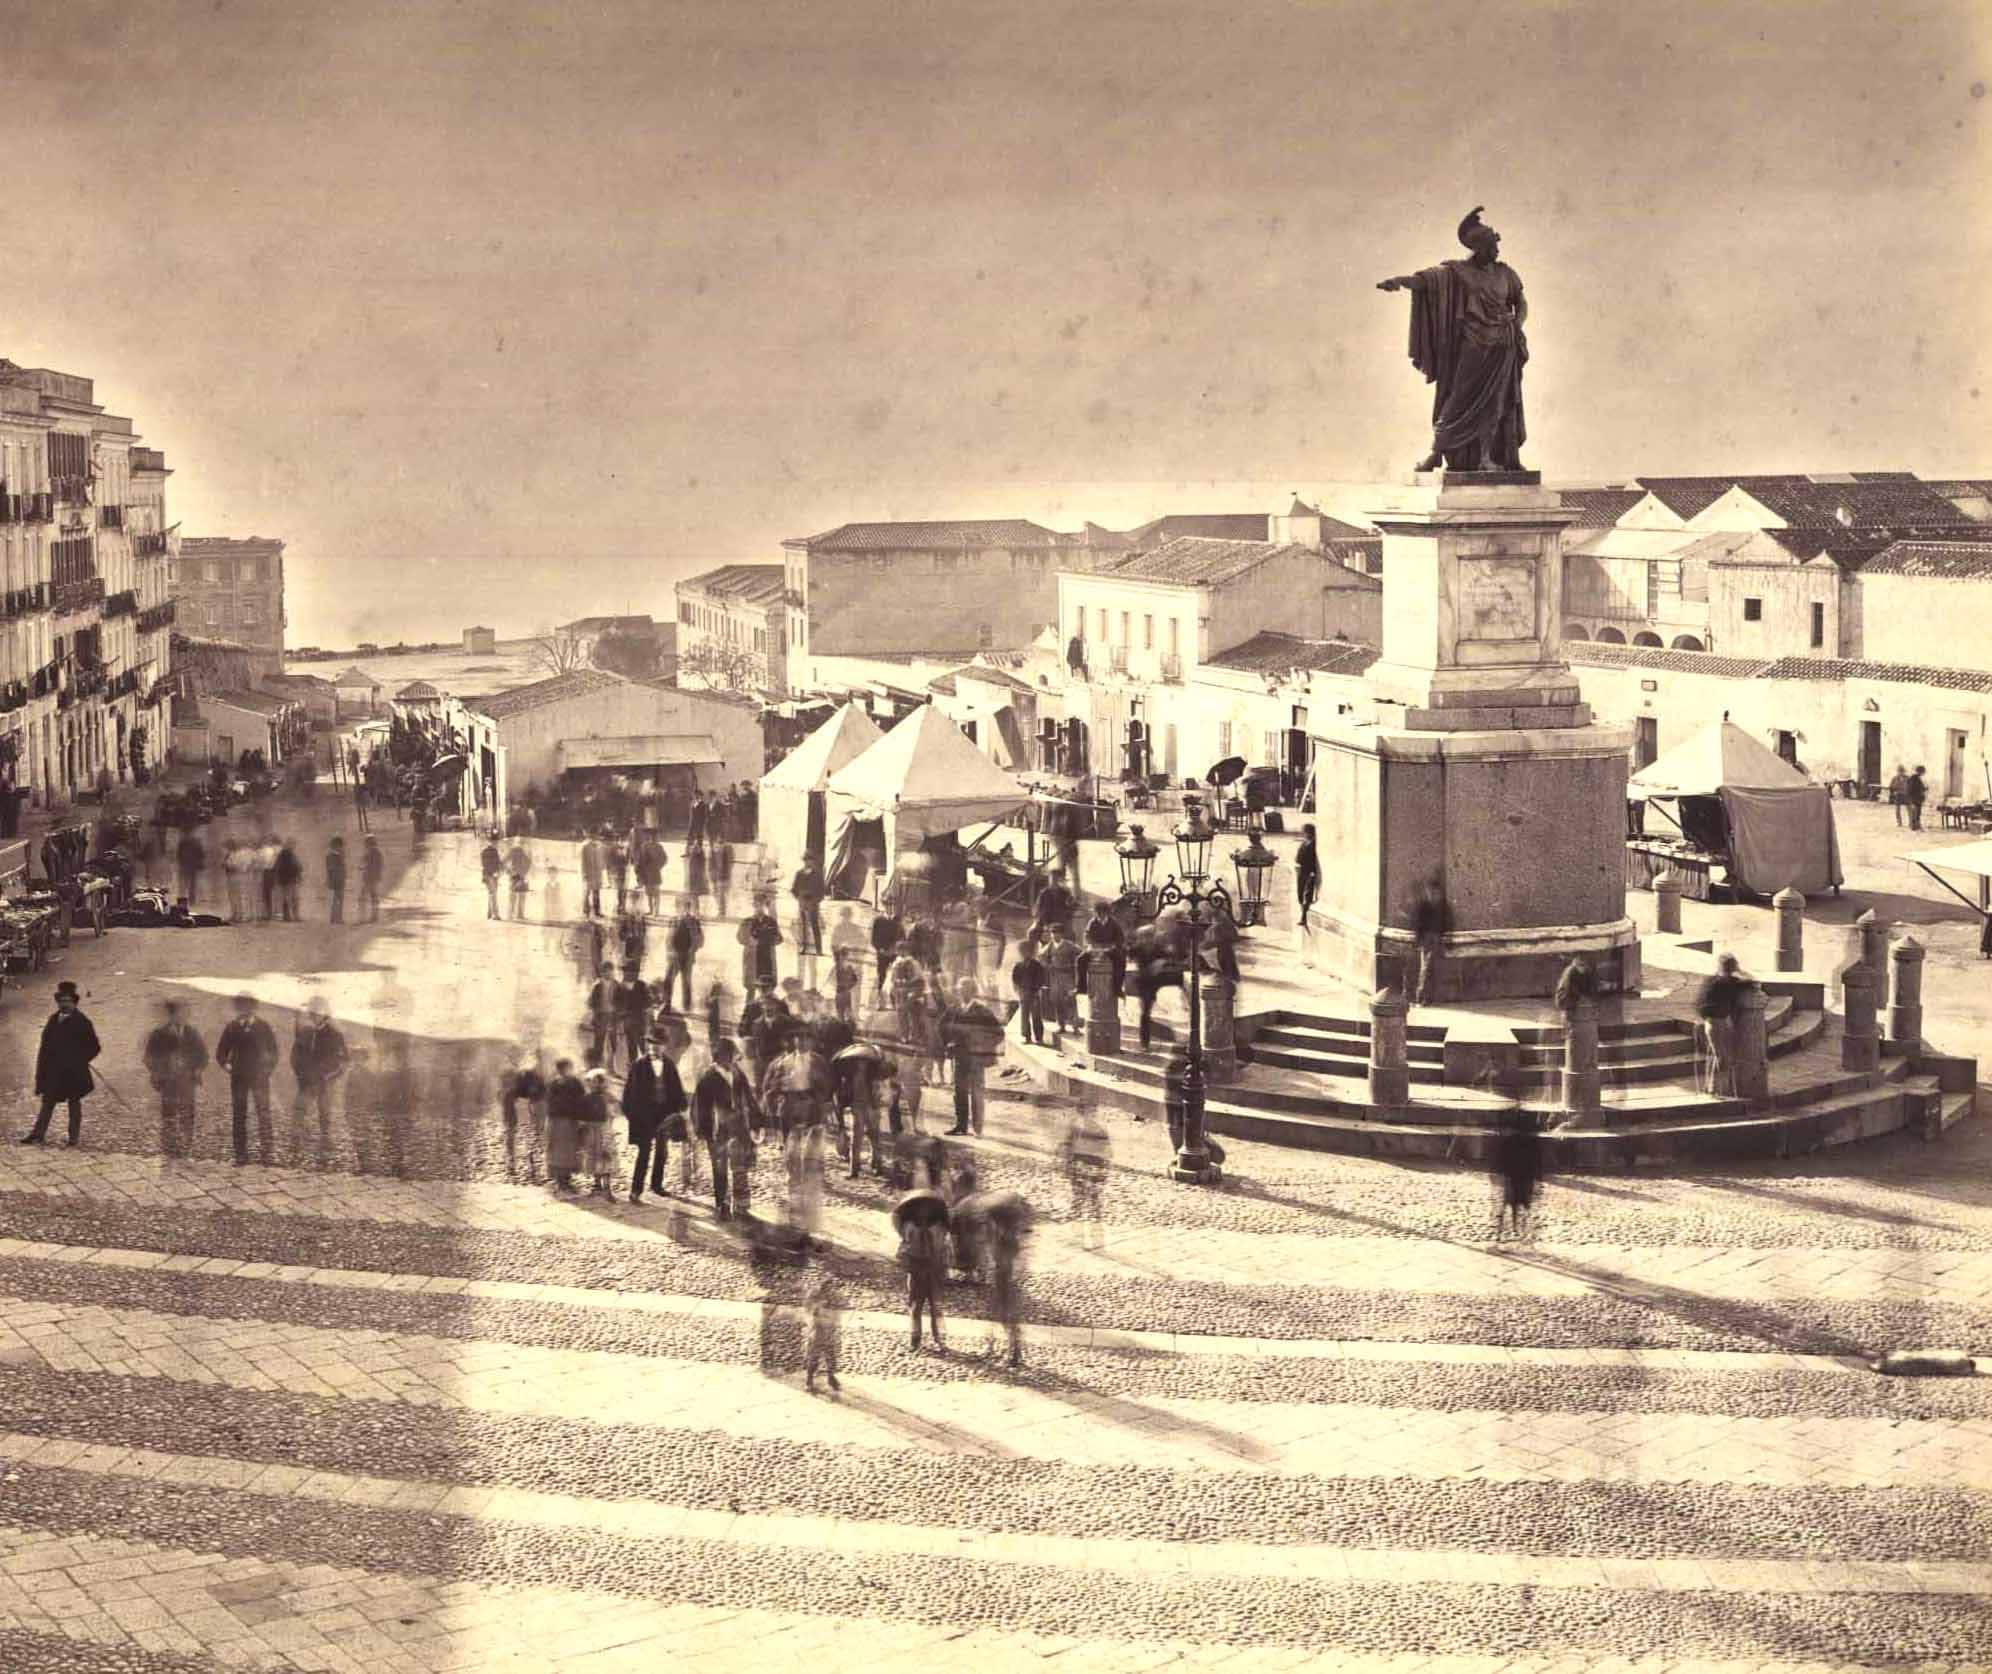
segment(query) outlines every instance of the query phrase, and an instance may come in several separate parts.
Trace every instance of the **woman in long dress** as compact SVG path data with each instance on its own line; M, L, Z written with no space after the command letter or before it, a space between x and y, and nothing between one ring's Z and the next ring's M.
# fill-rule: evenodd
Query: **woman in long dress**
M583 1126L583 1166L593 1179L592 1194L613 1198L611 1182L619 1161L611 1109L607 1093L608 1071L598 1066L587 1071Z
M548 1087L548 1175L558 1190L570 1192L574 1189L573 1176L584 1164L583 1136L587 1111L587 1088L575 1075L572 1059L562 1058L556 1063L554 1076Z

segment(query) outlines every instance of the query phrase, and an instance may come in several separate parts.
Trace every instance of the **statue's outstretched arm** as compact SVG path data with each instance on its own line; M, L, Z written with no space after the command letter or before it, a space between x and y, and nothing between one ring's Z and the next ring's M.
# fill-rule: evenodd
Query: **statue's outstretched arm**
M1378 283L1377 288L1382 291L1391 292L1402 290L1415 290L1419 289L1417 276L1409 275L1390 278Z

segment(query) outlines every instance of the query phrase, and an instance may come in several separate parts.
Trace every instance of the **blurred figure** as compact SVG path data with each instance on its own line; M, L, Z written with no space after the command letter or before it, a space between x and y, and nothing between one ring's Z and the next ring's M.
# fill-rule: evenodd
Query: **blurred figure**
M240 923L247 914L247 870L253 859L253 851L234 837L224 840L222 866L229 908L229 923Z
M1018 957L1010 972L1011 985L1018 1001L1020 1038L1027 1043L1044 1044L1044 994L1048 978L1035 938L1028 935L1018 944Z
M958 984L957 1005L946 1014L946 1045L953 1064L955 1123L950 1134L981 1136L985 1114L987 1066L994 1060L1002 1042L1001 1026L993 1012L978 999L973 978L963 977Z
M1055 1035L1078 1026L1077 991L1080 950L1066 923L1058 920L1051 925L1051 940L1043 955L1048 977L1047 1008Z
M608 1071L598 1066L589 1069L584 1078L584 1092L579 1108L579 1120L582 1131L582 1168L592 1176L591 1195L613 1199L612 1179L617 1167L617 1149L614 1139L612 1115L608 1097Z
M1072 1194L1072 1219L1086 1228L1086 1248L1097 1250L1104 1246L1103 1201L1104 1186L1111 1167L1111 1136L1090 1104L1081 1104L1069 1120L1061 1147L1061 1160Z
M504 871L504 862L494 834L487 841L480 854L480 866L481 878L487 894L487 919L500 920L499 891Z
M790 1129L784 1140L784 1159L788 1191L786 1208L789 1228L796 1241L805 1249L823 1247L819 1235L825 1194L825 1135L821 1122L812 1122Z
M1411 907L1410 926L1417 949L1418 965L1412 1000L1417 1005L1429 1004L1437 988L1446 938L1451 928L1451 913L1443 888L1442 874L1435 870L1420 886Z
M1023 1218L996 1214L987 1220L987 1258L990 1276L989 1300L993 1318L1002 1325L1007 1341L1009 1366L1016 1370L1023 1366L1021 1323L1024 1249L1028 1233Z
M522 840L515 839L506 857L506 868L510 881L511 918L515 921L524 919L532 860Z
M366 836L362 857L360 902L362 922L378 922L385 868L384 854L379 847L377 838L370 834Z
M1541 1128L1535 1114L1516 1106L1501 1113L1500 1130L1494 1149L1494 1174L1498 1197L1495 1237L1498 1241L1528 1239L1533 1231L1533 1214L1543 1169Z
M181 1003L169 998L161 1002L162 1022L148 1035L144 1049L144 1064L160 1100L160 1149L163 1157L183 1157L191 1152L200 1082L209 1061L207 1049L197 1030L183 1019Z
M548 1128L548 1171L556 1190L567 1194L574 1191L574 1174L583 1164L584 1134L588 1119L587 1087L575 1074L572 1059L562 1058L557 1061L547 1092Z
M502 1113L508 1179L521 1179L519 1164L522 1137L525 1162L523 1183L537 1184L546 1135L548 1082L542 1069L543 1053L536 1053L521 1062L503 1084Z
M1719 1097L1735 1097L1736 1019L1744 994L1757 985L1743 972L1735 955L1724 953L1717 958L1717 970L1700 988L1696 1006L1698 1017L1698 1044L1706 1057L1702 1090Z
M728 914L731 882L734 866L734 846L723 834L710 843L707 855L711 891L715 901L715 918L724 919Z
M945 1275L949 1238L946 1219L918 1220L909 1218L901 1232L898 1259L907 1276L912 1351L917 1352L921 1346L922 1312L926 1314L936 1350L945 1352L938 1301Z
M297 1087L293 1115L293 1167L313 1166L322 1173L330 1168L334 1108L351 1058L345 1040L331 1018L328 1004L322 996L312 996L296 1026L289 1059ZM312 1150L307 1119L315 1111L317 1126L317 1146Z
M837 1375L840 1343L842 1301L834 1278L826 1269L819 1273L808 1294L809 1330L805 1372L805 1389L813 1393L819 1364L824 1368L828 1387L834 1392L842 1389Z
M634 864L638 886L643 897L643 911L650 916L661 916L662 881L667 860L666 851L653 833L646 833L639 839L634 858Z
M283 922L300 922L300 899L303 865L290 839L285 839L279 844L273 870L280 915Z
M695 897L688 895L679 897L677 917L672 921L668 934L669 959L662 984L661 1003L666 1012L671 1009L674 982L678 987L684 1012L689 1016L692 1008L692 978L697 957L704 944L703 926L697 914Z
M344 903L347 884L347 860L343 837L334 834L329 840L325 858L325 881L328 897L329 923L340 924L344 922Z
M278 1060L278 1042L269 1024L257 1015L258 1001L246 991L235 998L235 1015L220 1034L214 1060L230 1077L234 1166L248 1163L248 1120L253 1104L258 1132L258 1161L267 1168L275 1161L271 1109L271 1083Z

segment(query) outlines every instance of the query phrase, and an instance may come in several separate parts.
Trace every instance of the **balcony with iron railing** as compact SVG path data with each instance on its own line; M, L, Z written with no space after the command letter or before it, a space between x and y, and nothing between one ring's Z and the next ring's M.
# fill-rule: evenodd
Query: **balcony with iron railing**
M135 557L165 556L168 551L167 536L162 532L137 533L130 538Z
M44 523L52 520L54 514L52 496L45 492L23 492L10 489L4 483L0 483L0 524L23 523Z
M111 529L122 529L124 525L125 508L118 505L99 505L98 510L98 519L100 527Z
M175 619L175 603L169 600L140 612L137 621L137 630L142 633L155 632L171 626Z
M1163 653L1159 659L1159 676L1162 681L1168 683L1180 683L1183 677L1181 656L1176 653Z
M47 611L49 605L48 587L45 582L27 588L10 590L0 595L0 620L13 620Z
M64 505L85 505L88 500L89 480L87 476L74 474L63 474L51 477L51 487L56 503Z
M127 590L105 598L102 615L107 620L136 612L138 605L138 597L135 590Z
M139 672L135 669L124 671L110 680L106 689L106 697L111 700L117 700L136 693L139 686Z
M1128 648L1122 645L1108 647L1109 672L1123 676L1128 673Z
M52 583L51 589L52 609L57 616L72 614L89 609L101 603L105 596L105 585L100 577Z

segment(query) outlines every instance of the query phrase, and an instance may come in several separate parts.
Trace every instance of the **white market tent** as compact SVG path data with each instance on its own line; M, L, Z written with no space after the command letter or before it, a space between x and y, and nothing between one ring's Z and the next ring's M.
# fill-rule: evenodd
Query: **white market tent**
M834 875L854 840L853 827L864 822L879 822L887 877L900 854L918 849L926 838L1004 819L1030 800L1021 782L987 758L947 716L928 703L915 711L830 778L827 789L828 833Z
M1727 837L1730 880L1755 894L1768 896L1790 886L1805 895L1839 887L1843 879L1829 793L1726 718L1702 730L1631 777L1626 794L1635 799L1719 805Z
M834 774L878 742L883 736L866 712L857 703L845 703L759 781L759 830L779 870L786 872L800 866L806 852L824 856L826 844L825 789Z
M1992 838L1979 840L1905 854L1901 858L1919 868L1959 900L1982 915L1992 915ZM1972 880L1976 896L1975 900L1941 876L1940 872L1954 872Z

